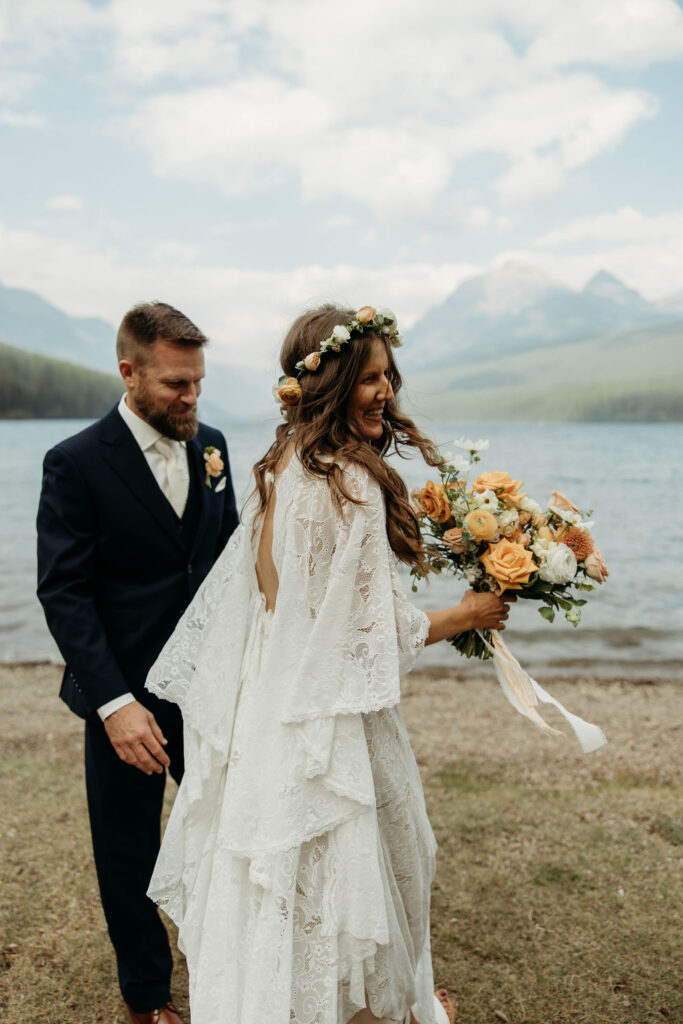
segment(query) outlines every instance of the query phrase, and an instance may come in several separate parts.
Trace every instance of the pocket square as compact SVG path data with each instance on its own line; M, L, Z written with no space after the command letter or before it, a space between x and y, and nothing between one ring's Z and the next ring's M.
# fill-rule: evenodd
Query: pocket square
M214 491L217 493L223 490L226 486L227 478L224 476L216 486Z

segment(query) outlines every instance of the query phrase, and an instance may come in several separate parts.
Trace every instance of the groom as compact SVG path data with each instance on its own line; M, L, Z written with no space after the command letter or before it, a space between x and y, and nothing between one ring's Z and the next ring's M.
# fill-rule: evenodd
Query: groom
M146 891L159 848L161 815L166 769L179 782L183 771L182 720L177 705L159 700L143 689L147 672L238 523L225 439L218 431L198 423L196 407L204 371L205 336L186 316L167 304L156 302L136 306L125 315L117 335L117 356L126 391L118 406L94 424L47 452L38 516L38 592L50 629L66 662L60 697L85 721L86 786L95 860L103 908L117 960L120 986L131 1024L183 1024L169 994L172 959L165 928Z

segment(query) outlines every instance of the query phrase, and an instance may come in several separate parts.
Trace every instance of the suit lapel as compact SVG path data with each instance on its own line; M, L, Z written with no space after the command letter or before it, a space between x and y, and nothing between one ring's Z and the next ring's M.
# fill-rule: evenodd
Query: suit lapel
M199 523L192 542L190 557L194 556L195 549L205 527L209 511L209 502L213 496L210 488L205 485L205 470L203 454L203 445L198 434L194 439L187 444L188 460L192 463L190 467L190 475L191 485L199 486L201 507Z
M117 475L130 492L182 550L183 546L178 527L178 518L160 488L139 445L116 408L102 420L101 447L103 459Z

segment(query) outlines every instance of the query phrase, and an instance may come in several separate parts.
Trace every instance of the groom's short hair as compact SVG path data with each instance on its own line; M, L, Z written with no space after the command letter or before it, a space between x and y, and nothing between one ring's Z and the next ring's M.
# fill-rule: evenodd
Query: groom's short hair
M137 304L125 314L117 333L116 348L118 360L126 359L137 365L144 363L154 344L158 341L164 341L186 347L200 347L207 344L208 339L187 316L168 304L160 301Z

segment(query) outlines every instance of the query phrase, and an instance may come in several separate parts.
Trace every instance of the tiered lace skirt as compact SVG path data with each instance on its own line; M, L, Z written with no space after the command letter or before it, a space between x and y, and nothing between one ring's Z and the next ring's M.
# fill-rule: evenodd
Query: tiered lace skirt
M420 1024L434 1024L433 984L429 946L429 906L436 845L426 814L420 777L397 706L357 715L339 715L297 723L283 722L283 697L276 678L266 678L262 669L272 620L260 596L254 603L227 753L210 741L211 723L204 729L186 725L186 772L168 825L149 892L179 925L179 943L189 962L192 1024L345 1024L366 1005L375 1017L403 1021L412 1007Z

